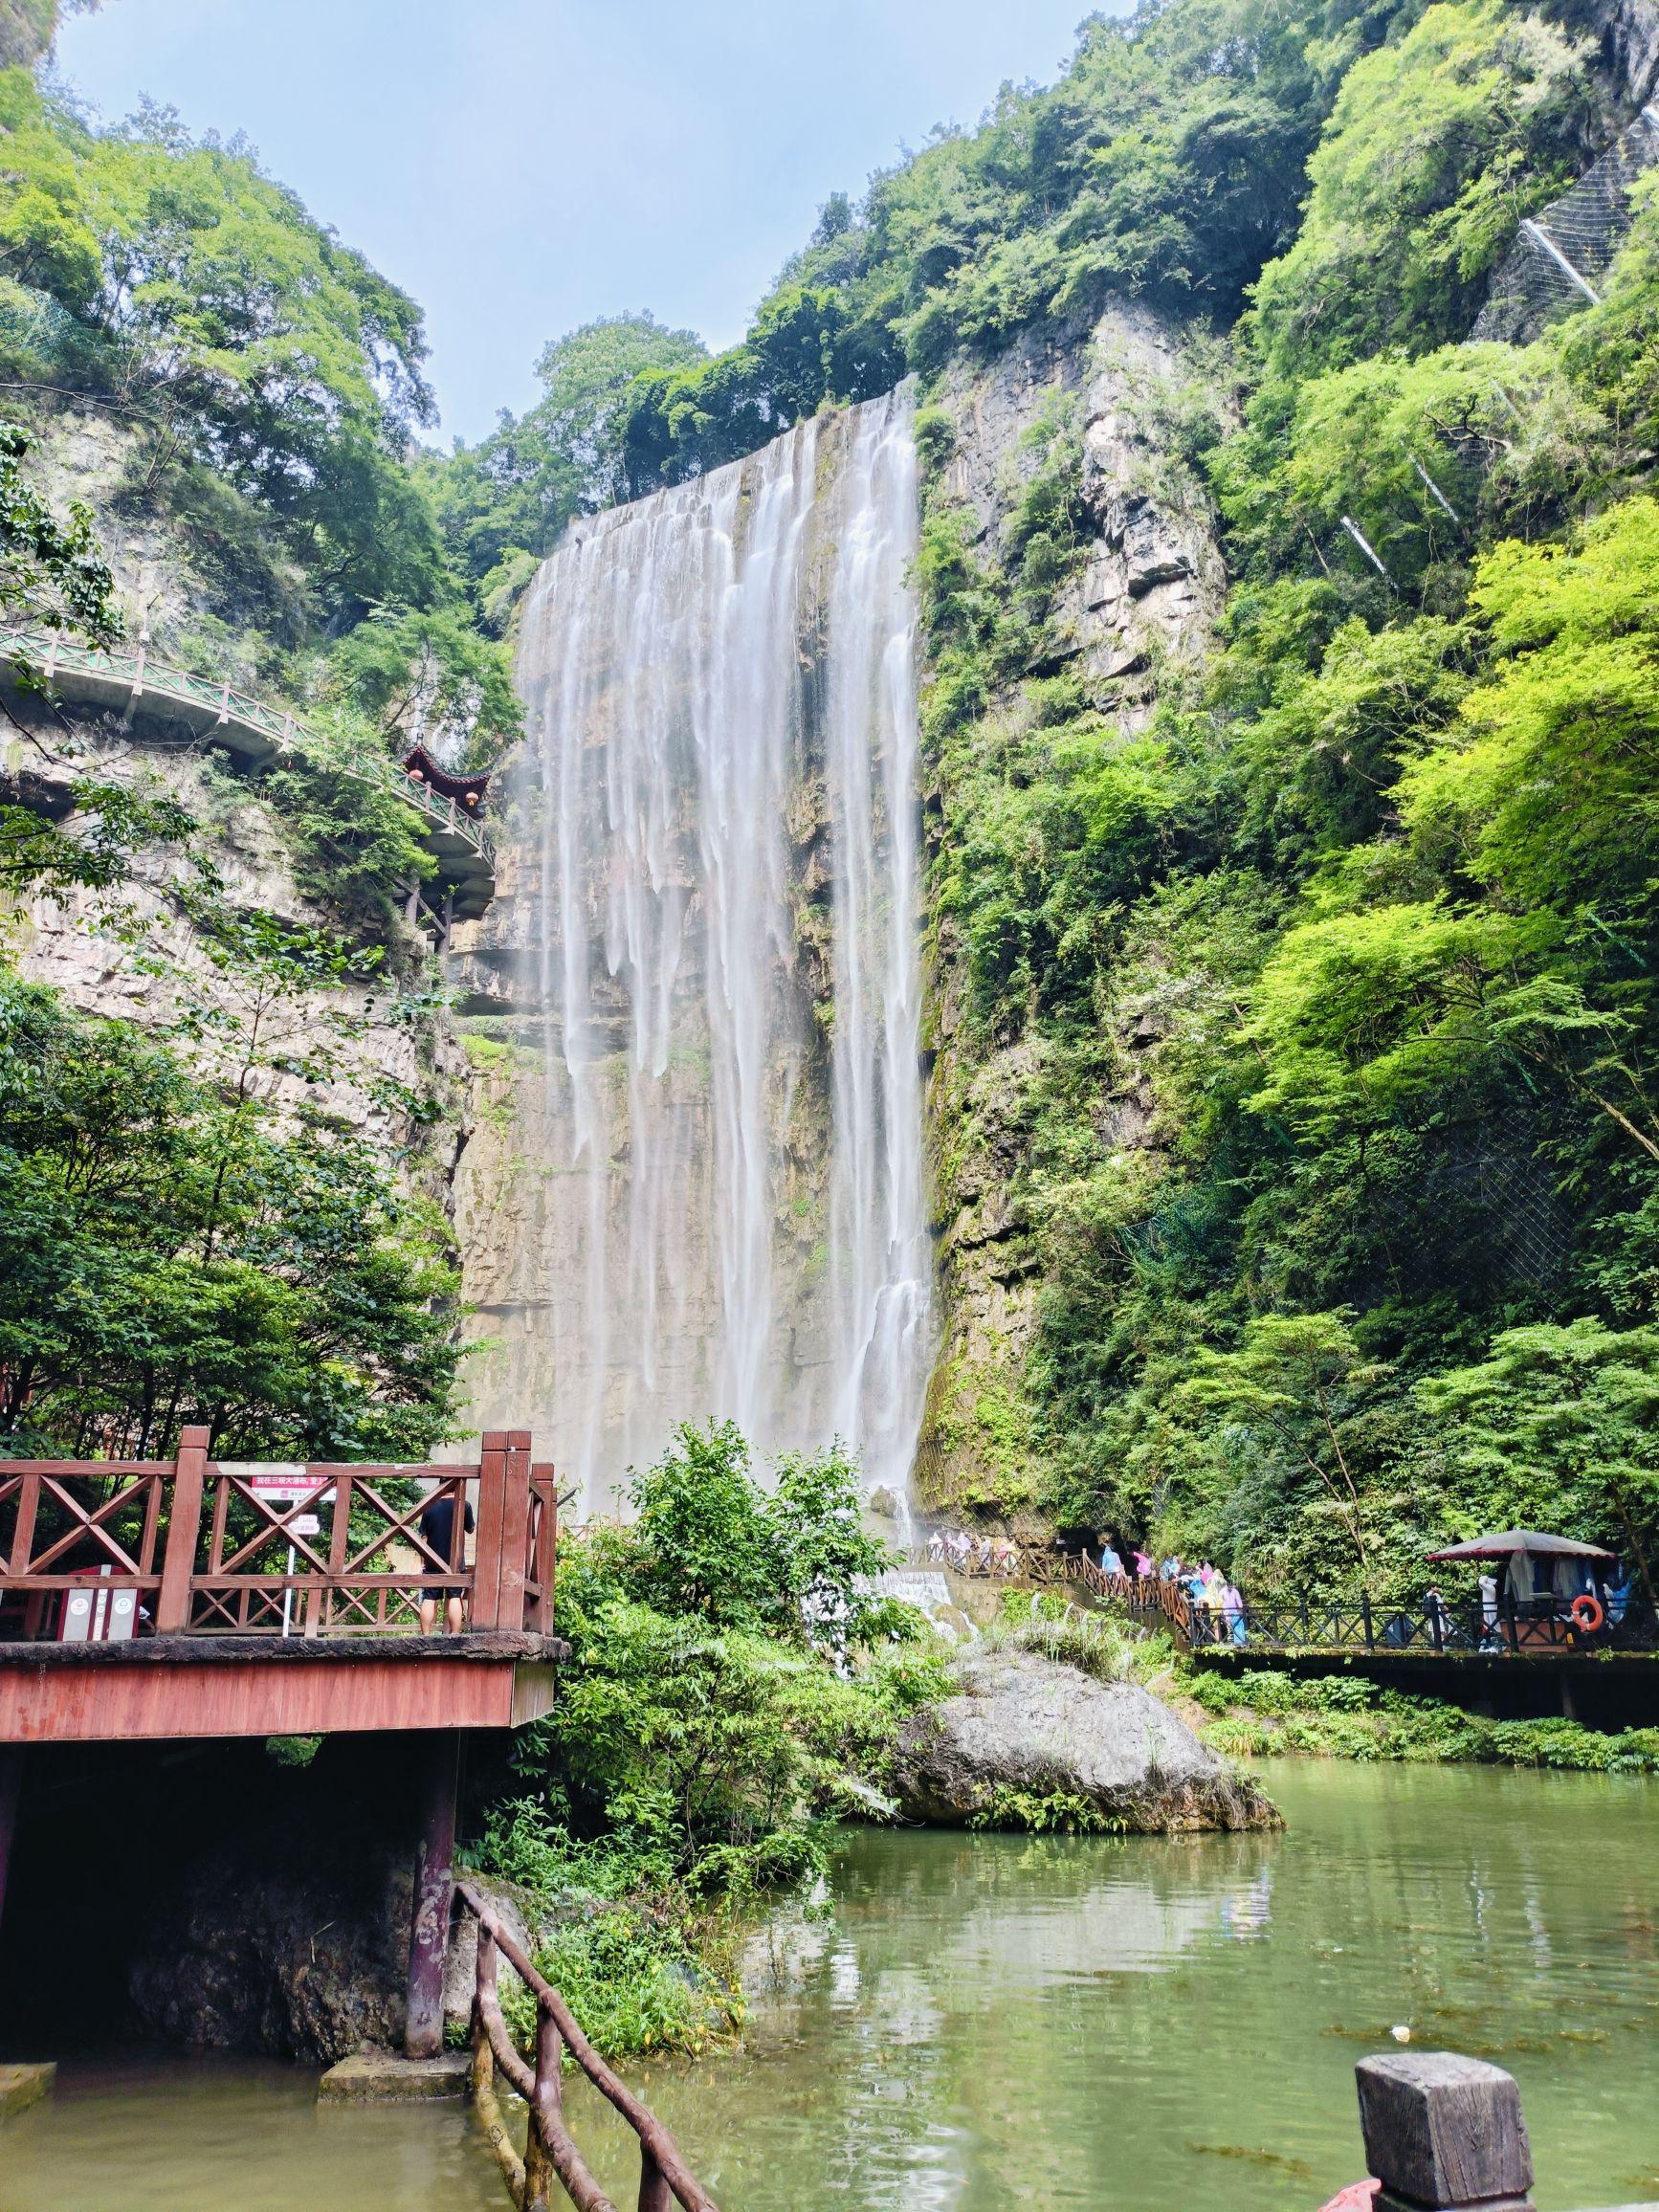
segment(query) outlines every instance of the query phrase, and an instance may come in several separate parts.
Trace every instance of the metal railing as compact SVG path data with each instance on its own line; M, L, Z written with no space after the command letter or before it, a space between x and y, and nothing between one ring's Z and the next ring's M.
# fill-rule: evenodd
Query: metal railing
M669 2212L675 2203L685 2212L719 2212L715 2201L692 2174L669 2131L620 2080L588 2043L562 1996L542 1978L478 1893L464 1881L456 1884L459 1907L477 1923L477 1942L472 2025L472 2092L485 2132L518 2212L551 2212L554 2179L581 2212L616 2212L568 2132L563 2104L563 2064L564 2052L622 2116L639 2142L638 2212ZM498 1958L505 1958L529 1991L537 2007L534 2066L518 2051L505 2024L498 1989ZM521 2157L510 2134L495 2087L498 2068L527 2108L525 2149Z
M320 1463L285 1468L209 1460L207 1429L186 1428L175 1461L0 1461L0 1640L28 1642L61 1639L72 1598L95 1601L85 1632L98 1641L114 1600L123 1600L124 1633L329 1637L417 1632L423 1604L455 1603L467 1629L550 1632L557 1541L556 1475L551 1464L533 1465L528 1432L487 1432L476 1464L380 1465ZM450 1502L448 1558L422 1534L421 1519L432 1503ZM476 1521L474 1559L465 1562L468 1512Z
M1185 1583L1172 1576L1109 1576L1088 1556L1034 1547L1018 1549L1008 1565L986 1556L982 1541L964 1557L925 1547L911 1550L910 1563L1043 1588L1071 1584L1124 1610L1145 1626L1165 1628L1191 1649L1247 1648L1256 1651L1527 1657L1574 1652L1659 1652L1659 1614L1646 1597L1634 1593L1612 1603L1604 1596L1576 1617L1568 1605L1547 1597L1517 1605L1503 1598L1493 1607L1478 1600L1398 1603L1360 1596L1331 1601L1306 1597L1283 1603L1213 1606L1195 1601Z
M212 716L211 729L235 724L271 742L279 754L314 745L318 741L291 711L278 711L234 687L151 660L143 645L131 652L85 647L49 632L17 631L6 634L0 645L4 654L34 665L49 686L66 674L100 678L126 688L132 702L154 697ZM357 767L336 765L336 773L392 793L441 829L458 837L494 873L496 852L479 820L451 799L441 801L426 784L409 781L389 759L384 764Z

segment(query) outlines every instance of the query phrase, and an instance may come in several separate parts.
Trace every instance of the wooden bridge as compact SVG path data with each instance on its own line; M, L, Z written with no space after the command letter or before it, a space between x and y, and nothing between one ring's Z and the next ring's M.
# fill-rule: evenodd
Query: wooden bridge
M292 711L279 711L223 682L156 662L142 643L132 651L91 649L45 631L6 634L2 652L44 680L51 694L72 703L121 716L124 721L146 719L221 747L255 770L268 767L317 743ZM422 841L437 864L435 882L451 919L476 918L495 896L496 852L479 820L462 804L434 792L426 782L408 777L389 757L381 764L335 769L346 778L389 791L420 813Z
M718 2212L664 2129L592 2051L565 2004L453 1869L459 1760L466 1732L513 1730L551 1710L557 1664L568 1651L551 1633L557 1552L556 1469L534 1460L528 1431L487 1432L473 1464L241 1463L210 1459L209 1430L188 1427L172 1461L0 1461L0 1918L28 1759L50 1746L346 1734L404 1736L419 1770L420 1827L409 1952L406 2050L412 2060L436 2060L442 2048L444 1970L456 1909L479 1922L473 2088L515 2206L547 2212L555 2182L586 2212L613 2212L564 2125L560 2074L566 2050L639 2136L643 2212ZM496 1992L497 1952L506 1957L535 1999L538 2022L534 2065L510 2045ZM497 2067L528 2102L524 2156L511 2142L493 2086ZM433 1634L440 1610L454 1628Z

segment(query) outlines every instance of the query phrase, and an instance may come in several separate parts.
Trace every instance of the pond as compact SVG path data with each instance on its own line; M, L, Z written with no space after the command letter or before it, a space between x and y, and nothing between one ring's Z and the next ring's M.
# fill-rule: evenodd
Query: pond
M1659 1788L1635 1780L1282 1761L1262 1771L1292 1824L1282 1836L1157 1841L857 1832L838 1858L831 1919L779 1928L757 1951L745 2047L702 2065L642 2068L651 2094L726 2212L986 2212L1008 2205L1152 2212L1215 2201L1240 2212L1310 2212L1362 2170L1351 2065L1405 2025L1415 2043L1490 2056L1518 2076L1533 2135L1540 2212L1659 2198ZM318 2112L291 2069L207 2063L67 2070L56 2103L9 2124L0 2142L0 2212L219 2212L230 2197L253 2212L468 2212L507 2202L461 2112ZM572 2119L618 2201L630 2201L634 2166L596 2100L572 2092Z

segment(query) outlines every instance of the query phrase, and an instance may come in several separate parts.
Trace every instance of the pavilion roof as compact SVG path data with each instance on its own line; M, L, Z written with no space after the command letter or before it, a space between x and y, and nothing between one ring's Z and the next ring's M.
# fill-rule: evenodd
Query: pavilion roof
M440 796L453 798L475 811L481 807L490 779L488 773L463 774L448 769L431 756L423 745L416 744L404 758L402 763L406 775L425 783Z
M1514 1530L1482 1536L1426 1555L1432 1561L1502 1558L1517 1553L1610 1560L1614 1555L1607 1549L1553 1534L1525 1530Z

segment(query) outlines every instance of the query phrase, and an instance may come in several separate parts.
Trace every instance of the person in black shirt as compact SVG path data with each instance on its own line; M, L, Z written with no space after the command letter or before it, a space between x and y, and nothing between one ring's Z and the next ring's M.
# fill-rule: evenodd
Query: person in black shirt
M455 1494L451 1489L441 1489L433 1494L419 1516L419 1532L424 1541L446 1564L456 1566L464 1563L464 1539L458 1553L454 1541ZM435 1631L438 1597L447 1599L447 1625L450 1634L462 1633L462 1600L465 1584L427 1585L420 1599L421 1633L429 1635ZM476 1524L472 1504L464 1505L463 1536L473 1534Z

